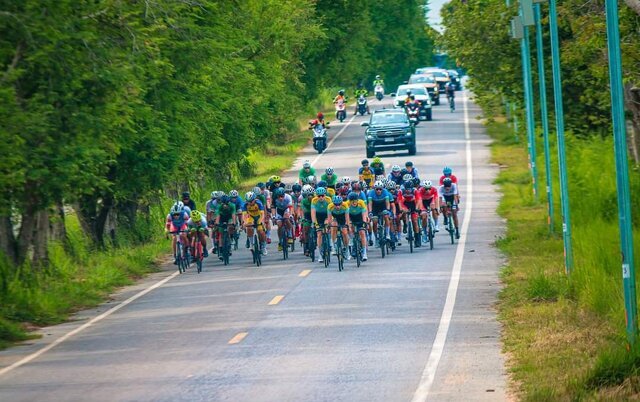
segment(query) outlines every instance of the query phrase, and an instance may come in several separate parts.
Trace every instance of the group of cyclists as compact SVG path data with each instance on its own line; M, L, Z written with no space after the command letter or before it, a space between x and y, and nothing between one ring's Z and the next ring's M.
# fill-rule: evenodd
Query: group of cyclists
M213 239L211 253L220 254L221 235L225 229L236 240L243 230L247 236L245 246L254 250L255 230L262 255L267 255L274 230L278 236L278 252L298 240L305 246L308 242L308 236L315 236L317 248L322 249L324 240L329 239L331 254L344 253L348 261L355 252L347 247L354 236L359 236L362 249L359 257L363 262L368 259L367 250L375 244L380 248L383 240L395 247L402 245L403 235L412 229L413 247L422 247L422 230L430 217L435 223L435 232L439 231L439 215L450 216L455 228L455 237L459 238L457 207L459 203L458 181L451 168L445 167L437 184L422 178L410 160L403 166L393 165L388 174L381 159L377 157L371 161L363 160L356 176L339 176L331 166L319 174L309 161L304 161L296 182L284 183L278 175L271 176L267 182L260 182L242 198L237 190L212 192L203 212L198 211L188 192L182 193L182 200L173 204L166 218L165 231L173 237L174 264L178 262L176 242L181 241L186 253L193 257L196 244L201 241L204 257L208 256L207 237ZM342 250L337 250L337 237L342 236ZM306 256L312 251L307 247L302 247ZM323 255L319 254L318 261L323 263ZM377 226L383 224L383 231Z

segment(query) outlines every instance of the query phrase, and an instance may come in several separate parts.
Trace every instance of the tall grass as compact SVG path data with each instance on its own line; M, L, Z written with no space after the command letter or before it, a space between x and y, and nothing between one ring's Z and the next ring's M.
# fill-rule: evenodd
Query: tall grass
M615 172L612 139L599 137L580 139L567 135L568 174L574 268L570 275L565 274L564 266L556 148L552 140L552 172L556 226L553 234L549 234L546 218L546 197L543 190L537 203L533 198L525 146L514 142L511 130L504 124L492 122L487 128L496 141L493 148L493 157L503 168L497 180L503 194L499 211L507 220L507 235L497 243L510 259L502 274L506 286L501 294L500 317L505 327L504 337L505 347L511 357L511 368L522 400L624 400L640 393L640 351L627 352L625 346L625 326ZM640 172L631 169L630 174L636 256L640 250L638 223L640 207ZM541 168L539 182L544 183L544 160L541 154L536 164Z

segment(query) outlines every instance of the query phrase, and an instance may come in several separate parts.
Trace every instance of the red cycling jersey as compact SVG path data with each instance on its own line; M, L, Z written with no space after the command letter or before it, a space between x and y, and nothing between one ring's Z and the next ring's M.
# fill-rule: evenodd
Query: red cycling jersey
M453 174L448 177L453 181L451 182L457 184L457 177ZM444 183L443 184L444 179L448 176L443 175L440 177L439 184L439 185L443 185Z
M436 188L432 187L427 191L424 187L420 187L418 191L419 194L422 201L428 201L433 200L433 199L438 197L438 192Z
M420 193L413 188L411 189L404 189L398 192L398 196L397 200L399 205L401 209L410 209L414 210L417 206L417 202L421 200Z

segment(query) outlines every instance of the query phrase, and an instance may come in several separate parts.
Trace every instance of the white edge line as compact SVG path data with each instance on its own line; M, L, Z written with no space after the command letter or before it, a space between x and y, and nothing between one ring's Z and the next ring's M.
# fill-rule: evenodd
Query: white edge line
M153 290L161 286L178 275L179 275L179 272L174 272L173 274L132 296L119 304L99 315L77 328L69 332L41 349L6 367L0 370L0 376L5 374L27 363L45 353L56 346L99 321L107 317L122 308Z
M467 97L465 92L463 99L465 133L466 147L466 155L467 171L465 200L465 214L462 226L462 232L458 243L445 303L436 335L431 350L428 360L422 374L418 387L413 395L412 402L422 402L427 401L444 348L455 304L466 242L466 236L470 221L472 209L473 171L470 144L470 134L467 103Z
M345 130L352 122L357 116L355 113L336 135L328 144L326 149L322 153L317 155L311 163L312 166L315 166L316 162L322 157L331 146Z

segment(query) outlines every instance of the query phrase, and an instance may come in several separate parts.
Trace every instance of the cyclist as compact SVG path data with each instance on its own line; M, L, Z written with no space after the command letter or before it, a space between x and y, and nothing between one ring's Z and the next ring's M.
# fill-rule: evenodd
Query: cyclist
M303 163L303 167L299 172L298 178L299 176L299 184L305 184L306 180L309 176L315 176L316 172L314 168L312 166L311 168L311 163L307 160Z
M405 181L398 196L398 204L401 211L401 215L400 219L407 217L410 223L406 222L403 230L406 234L407 224L412 224L414 235L414 247L421 247L420 238L418 228L417 215L417 208L420 198L420 194L415 189L412 181Z
M439 231L438 219L439 203L439 196L438 191L432 184L430 180L424 180L421 184L421 186L418 191L420 195L420 199L418 207L421 216L423 229L427 227L428 207L430 208L435 225L435 232Z
M446 178L448 177L453 181L451 182L457 185L458 181L456 176L452 174L452 170L450 167L446 166L443 169L443 174L440 178L439 181L439 185L443 185L445 177Z
M378 178L378 176L385 176L385 170L384 165L380 157L374 157L374 158L371 164L371 167L373 171L376 178Z
M196 210L196 205L194 201L190 198L190 193L187 191L186 191L182 193L182 201L184 205L190 209L190 211Z
M266 185L267 189L269 190L269 192L273 193L279 188L284 188L285 186L281 181L281 180L280 176L274 175L269 178L269 179Z
M314 197L314 189L309 185L304 185L302 188L302 193L299 206L300 204L298 215L302 217L301 241L303 245L307 242L307 238L308 228L312 225L311 204ZM309 254L308 250L305 250L305 256L308 256Z
M178 200L172 207L166 218L165 227L165 233L178 234L182 243L185 247L189 244L186 232L188 228L187 223L190 218L189 214L185 212L183 203ZM172 248L174 256L174 265L178 265L178 258L176 250L177 246L176 240L176 236L172 236Z
M328 167L325 169L325 173L321 176L321 181L325 181L327 184L327 188L331 188L335 190L338 179L337 173L336 175L332 167Z
M398 194L397 186L394 182L389 180L385 186L390 195L390 220L393 226L391 228L396 236L397 245L401 247L401 237L402 233L400 225L400 221L399 216L400 212L398 204Z
M317 233L317 244L319 249L322 249L322 236L328 217L328 210L329 202L326 197L327 193L326 188L318 187L315 191L315 196L312 200L311 205L311 214L313 223ZM321 252L319 255L318 262L323 262L323 257Z
M243 228L242 215L242 214L244 203L237 190L231 190L229 193L229 197L231 202L235 204L236 210L237 222L241 228L242 226Z
M247 248L253 247L254 224L257 227L261 250L263 255L267 255L266 242L266 237L264 225L263 223L265 219L265 208L261 201L258 200L256 194L253 192L247 192L245 196L245 201L243 217L243 222L244 220L248 239Z
M352 192L348 196L349 210L348 212L351 225L351 232L352 236L360 236L360 240L362 247L362 260L367 261L367 247L365 231L368 220L367 207L364 201L356 194ZM352 255L356 251L352 250ZM360 230L361 228L365 228L365 230Z
M368 195L368 205L369 217L373 222L373 232L376 236L376 239L379 243L382 239L377 238L378 231L377 227L380 222L378 222L378 217L382 215L383 216L385 231L384 231L386 240L391 240L389 232L390 226L389 216L390 204L390 195L384 187L382 181L376 181L374 184L373 189L369 190Z
M439 187L438 191L444 215L444 221L445 227L447 224L447 217L446 213L449 208L451 209L451 215L452 215L455 228L455 235L456 239L459 239L458 219L457 215L458 195L457 185L452 182L451 178L445 178L443 181L443 185Z
M402 184L403 182L403 176L401 167L398 165L393 165L391 169L391 172L387 177L388 180L393 182L398 186Z
M203 256L204 258L208 257L208 253L206 245L206 236L208 236L207 223L205 215L196 210L192 210L190 214L190 218L187 222L187 226L189 231L189 235L188 236L190 241L192 261L195 262L195 252L196 242L198 241L202 244L203 250Z
M401 171L403 176L407 174L411 174L414 178L418 178L419 180L419 176L417 168L414 167L413 162L409 161L408 160L405 164L405 168Z
M294 219L295 228L294 233L294 238L299 238L301 231L300 223L301 215L299 214L300 204L302 198L301 194L302 186L296 183L291 186L291 196L293 201Z
M291 196L285 192L284 188L277 188L274 193L273 202L271 206L271 214L278 228L278 237L279 241L278 246L278 251L282 251L282 238L281 234L284 220L284 229L289 233L287 245L288 245L294 242L293 235L291 218L293 215L293 200Z
M317 183L316 188L324 187L327 191L327 196L330 198L328 198L330 201L335 194L335 189L330 187L328 187L327 182L323 180L322 180Z
M219 195L219 191L211 191L211 198L205 205L206 212L206 216L208 227L213 227L215 220L215 213L217 206Z
M455 110L455 100L454 102L455 94L455 85L450 81L446 84L445 88L445 92L450 105L450 108L452 111Z
M361 166L358 173L359 175L359 181L364 182L369 186L370 186L373 181L375 176L373 171L370 167L369 164L369 160L365 159L361 161Z
M266 231L266 238L267 244L271 244L271 211L270 206L272 201L271 198L271 193L266 187L265 183L259 182L253 190L257 197L262 203L265 210L265 217L264 224Z
M349 205L338 195L333 197L332 202L328 207L329 218L330 218L333 255L337 255L339 251L346 255L346 248L349 243L348 230L349 221L347 211L348 213ZM336 243L338 229L340 229L343 241L343 245L342 250L337 250ZM351 256L348 254L347 259L349 260Z
M311 185L315 190L316 184L316 177L313 175L311 175L306 178L305 183Z
M222 244L223 225L227 225L228 232L231 239L235 234L235 226L237 223L237 216L236 204L232 202L230 196L224 195L220 197L218 208L216 212L216 219L215 224L217 229L217 233L215 243L216 247L215 250L218 251L218 246ZM220 253L217 253L221 259ZM231 251L229 251L229 255L231 255Z

